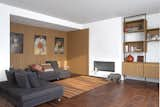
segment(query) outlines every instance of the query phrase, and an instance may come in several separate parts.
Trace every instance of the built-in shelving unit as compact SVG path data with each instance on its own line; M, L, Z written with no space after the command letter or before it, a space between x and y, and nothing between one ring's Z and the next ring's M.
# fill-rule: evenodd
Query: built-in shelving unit
M124 20L124 61L126 61L127 56L130 55L134 54L134 56L138 58L138 56L143 56L145 59L145 53L147 50L146 42L147 32L147 25L146 14L141 14L143 15L136 15L141 18L137 19L133 18L135 17L125 17ZM134 38L138 38L136 40L128 39L126 38L132 38L130 37ZM137 62L135 59L134 62ZM135 35L132 34L135 33ZM128 20L129 19L131 20Z
M148 44L152 45L155 43L160 42L160 29L158 28L147 29L147 23L146 14L142 14L140 15L139 15L127 17L124 18L124 41L123 45L124 51L124 56L123 69L123 73L124 77L129 76L138 77L151 78L159 78L160 64L160 63L155 61L150 62L145 60L148 58L147 53L150 51L148 47L150 45ZM134 60L133 62L128 62L127 58L128 56L132 56ZM148 56L151 57L152 57L152 55ZM150 53L152 53L151 51Z

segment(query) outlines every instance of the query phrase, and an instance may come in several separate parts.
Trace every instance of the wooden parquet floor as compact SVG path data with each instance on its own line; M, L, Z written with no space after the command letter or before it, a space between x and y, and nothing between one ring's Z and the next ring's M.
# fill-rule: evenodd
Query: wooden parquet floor
M43 104L37 107L159 107L159 88L158 84L145 82L130 80L126 80L119 83L110 83L94 89L85 93L81 94L70 99L63 98L61 102L59 102L53 101L47 104Z

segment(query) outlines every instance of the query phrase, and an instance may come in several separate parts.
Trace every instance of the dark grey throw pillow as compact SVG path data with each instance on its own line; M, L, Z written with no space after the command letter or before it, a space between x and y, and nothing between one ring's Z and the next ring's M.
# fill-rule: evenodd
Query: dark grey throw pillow
M30 82L29 81L27 72L23 71L17 71L16 73L15 71L15 76L18 87L23 88L31 88Z
M16 84L15 73L13 70L7 71L9 70L6 70L6 74L8 82L11 84Z
M32 88L37 88L41 86L39 79L36 73L34 72L28 72L28 76L30 83L30 84Z

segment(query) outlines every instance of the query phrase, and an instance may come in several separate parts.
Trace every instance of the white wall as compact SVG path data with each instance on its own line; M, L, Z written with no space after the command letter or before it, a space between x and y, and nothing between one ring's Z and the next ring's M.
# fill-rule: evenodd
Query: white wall
M148 23L147 26L148 24L148 28L156 28L160 27L160 13L156 13L158 14L153 14L147 15L147 19Z
M108 77L107 76L109 72L101 71L97 72L93 72L94 66L94 61L108 61L115 62L115 72L121 74L122 72L122 52L123 54L122 49L123 27L123 19L120 17L116 18L115 18L107 20L100 21L88 24L85 26L89 27L89 74L93 76L106 77Z
M0 81L6 80L6 76L4 70L9 68L10 62L10 45L9 47L10 43L10 19L8 9L3 6L0 5L0 38L1 36L0 43Z
M148 45L147 48L148 46L146 57L146 61L149 62L159 62L160 64L160 41L158 42L150 42L146 45ZM160 28L160 13L156 14L147 15L148 27L149 28Z

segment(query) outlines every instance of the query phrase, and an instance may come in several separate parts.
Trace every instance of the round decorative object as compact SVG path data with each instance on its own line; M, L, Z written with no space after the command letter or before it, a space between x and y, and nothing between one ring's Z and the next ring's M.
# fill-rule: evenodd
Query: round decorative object
M128 55L127 58L128 63L129 62L133 62L134 61L134 57L132 55Z

